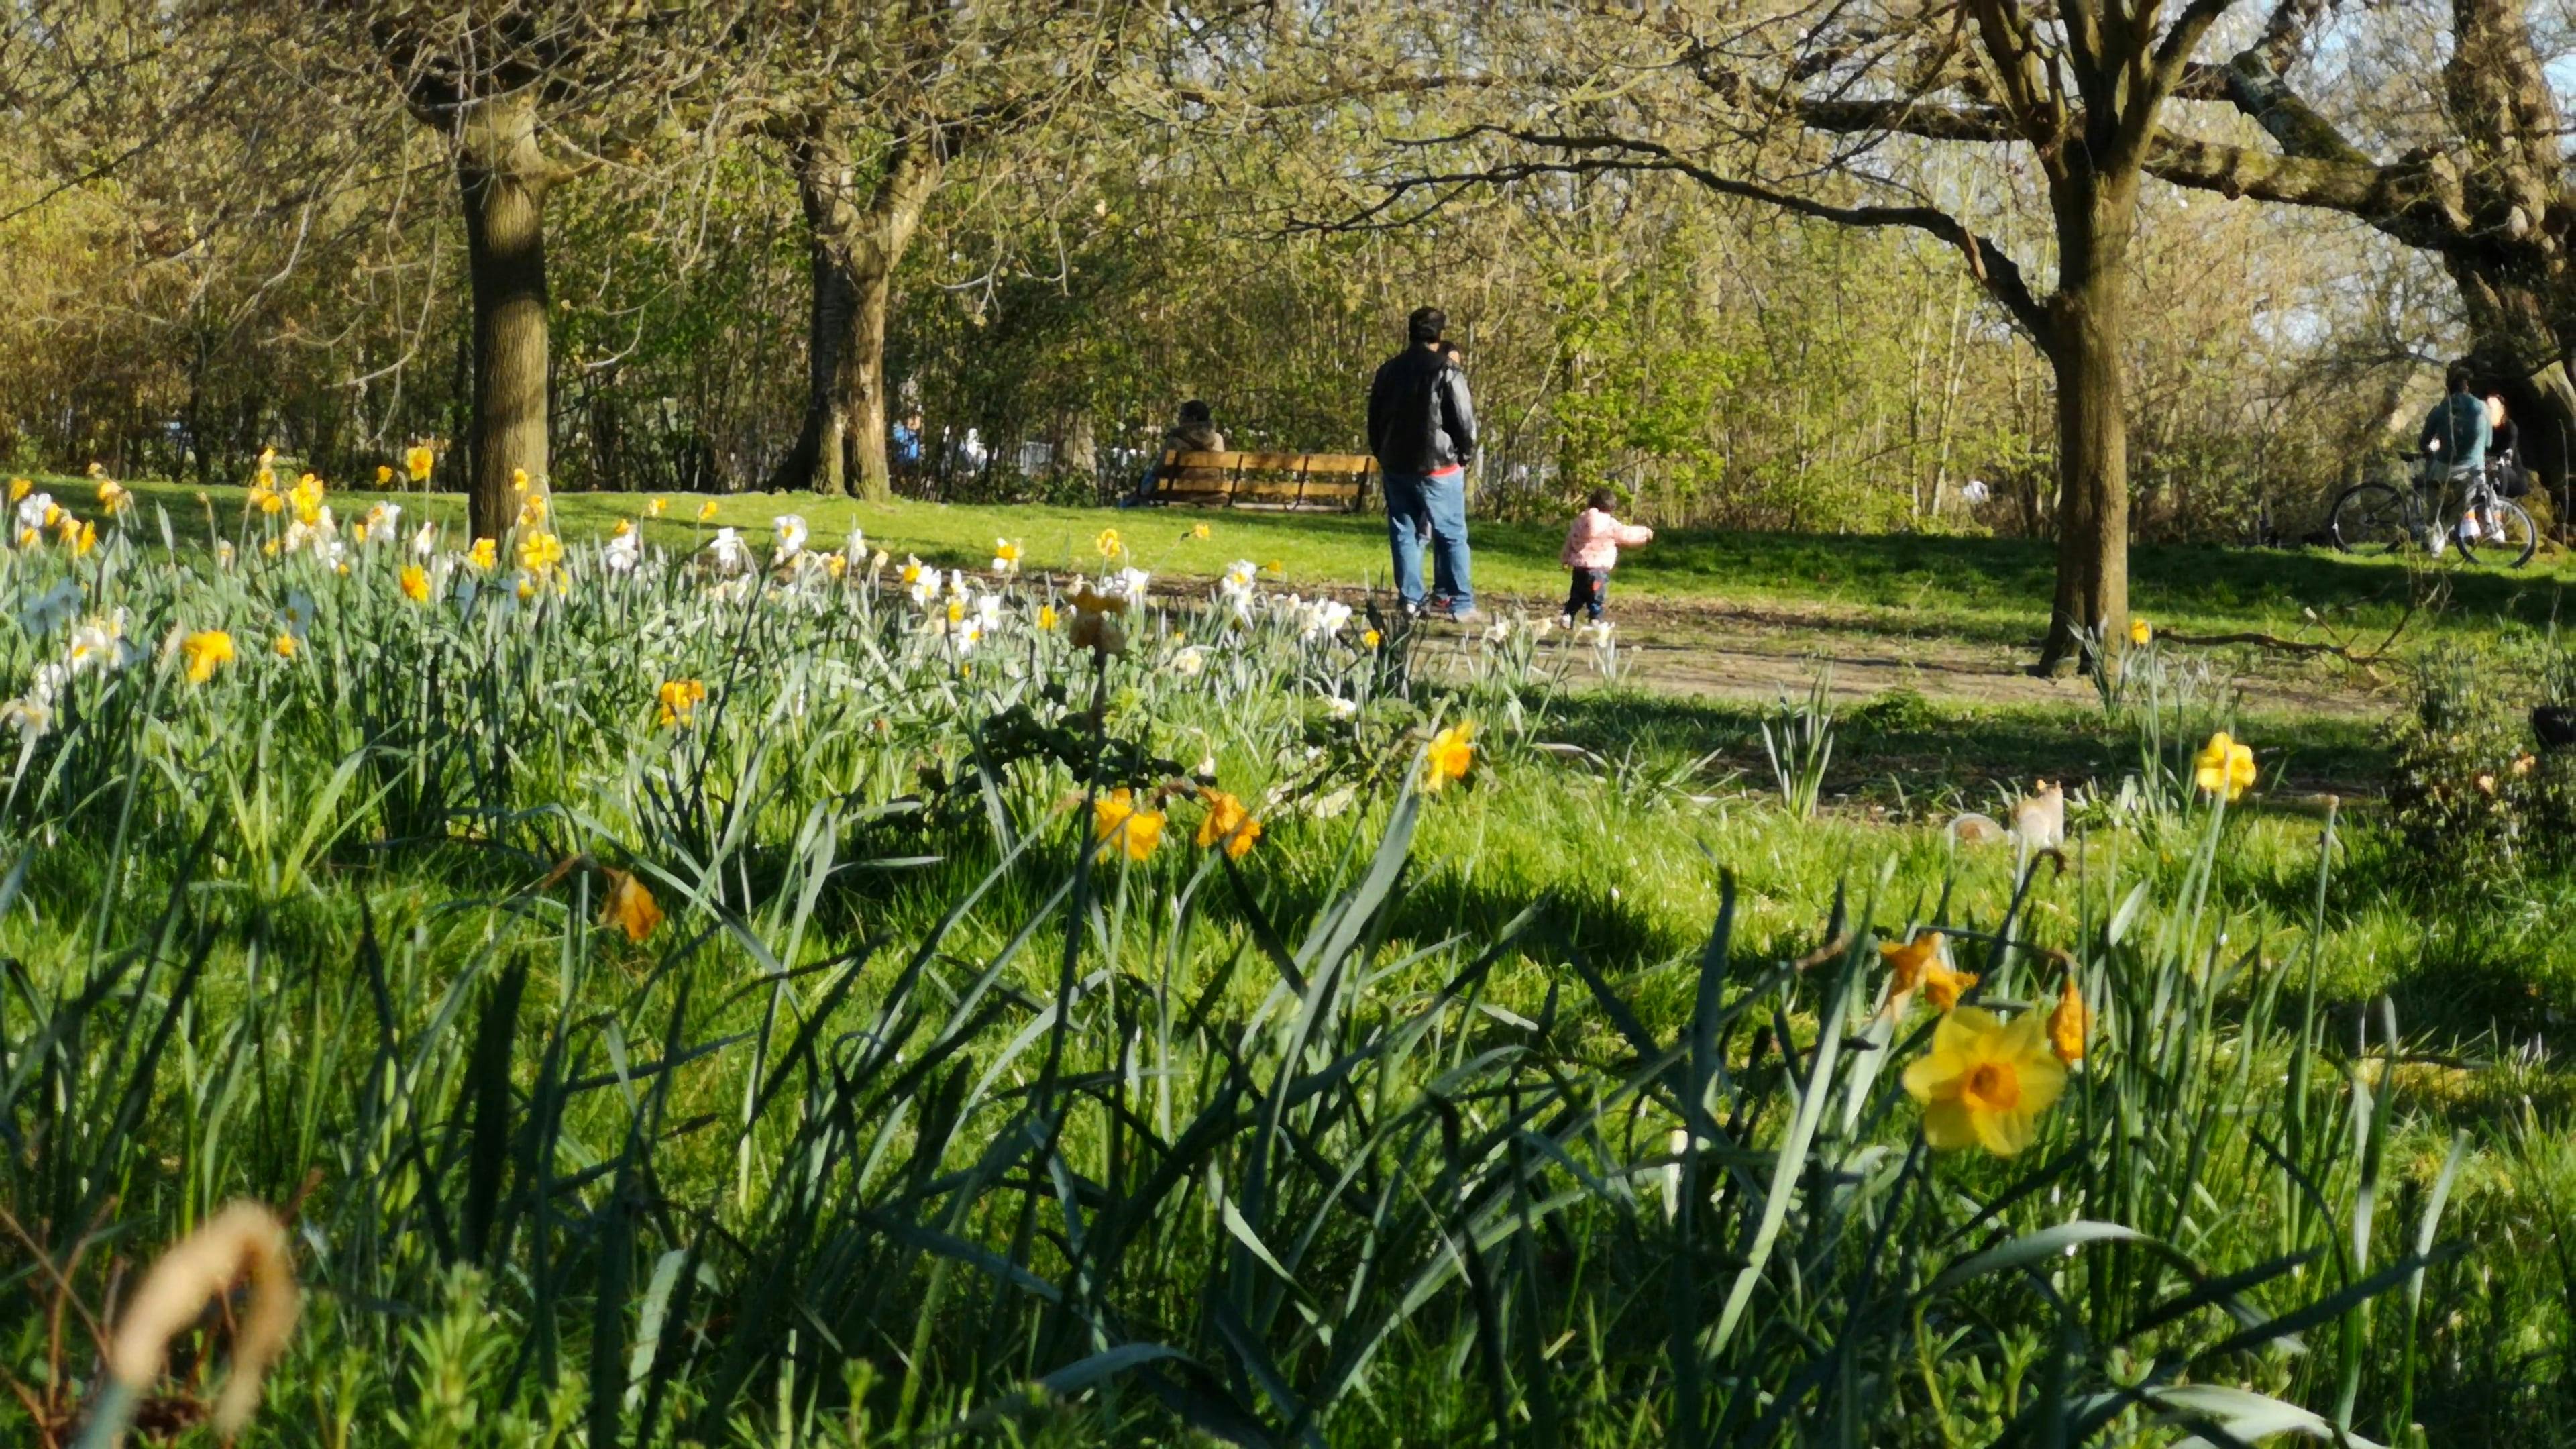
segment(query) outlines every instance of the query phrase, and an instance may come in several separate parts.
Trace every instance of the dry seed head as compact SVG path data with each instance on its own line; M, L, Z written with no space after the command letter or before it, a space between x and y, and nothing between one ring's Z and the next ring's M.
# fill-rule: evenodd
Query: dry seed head
M220 1297L237 1277L248 1278L251 1294L233 1346L232 1367L212 1412L216 1428L228 1439L238 1433L257 1404L262 1377L283 1350L299 1312L299 1295L287 1250L286 1230L274 1212L259 1204L236 1201L164 1253L148 1272L116 1330L108 1361L112 1375L139 1394L148 1391L166 1369L169 1341L192 1325L209 1301Z

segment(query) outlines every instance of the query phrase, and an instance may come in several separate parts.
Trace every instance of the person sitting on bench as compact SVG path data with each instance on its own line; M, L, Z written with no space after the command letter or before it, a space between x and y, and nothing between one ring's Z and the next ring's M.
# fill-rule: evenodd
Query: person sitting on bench
M1181 403L1175 424L1167 430L1153 462L1149 464L1126 506L1140 506L1152 500L1158 469L1163 457L1174 452L1200 452L1211 453L1227 451L1224 435L1213 427L1211 406L1205 400L1193 399Z

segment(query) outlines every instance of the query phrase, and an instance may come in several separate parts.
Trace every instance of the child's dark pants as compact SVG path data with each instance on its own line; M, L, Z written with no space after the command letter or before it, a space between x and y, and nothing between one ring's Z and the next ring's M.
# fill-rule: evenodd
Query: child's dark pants
M1570 617L1581 611L1591 621L1603 619L1609 570L1578 568L1571 569L1572 579L1569 594L1563 612Z

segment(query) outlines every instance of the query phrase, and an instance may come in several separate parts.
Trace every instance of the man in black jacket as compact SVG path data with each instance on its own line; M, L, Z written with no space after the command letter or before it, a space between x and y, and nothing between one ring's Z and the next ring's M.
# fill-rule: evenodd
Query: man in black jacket
M1377 370L1370 393L1368 439L1383 476L1396 587L1408 613L1426 610L1421 564L1422 530L1429 532L1434 564L1433 590L1426 609L1435 617L1474 619L1464 473L1476 450L1474 420L1465 376L1440 350L1447 319L1439 309L1424 307L1408 318L1409 346Z

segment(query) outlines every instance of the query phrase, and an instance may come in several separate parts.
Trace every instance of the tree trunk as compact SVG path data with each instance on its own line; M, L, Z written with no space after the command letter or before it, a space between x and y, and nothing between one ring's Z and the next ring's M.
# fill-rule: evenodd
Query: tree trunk
M513 97L472 103L465 118L457 164L465 216L473 308L473 403L467 481L471 535L496 538L515 520L521 501L513 486L514 472L524 469L534 486L541 486L548 472L548 297L544 258L543 203L551 172L536 139L534 103Z
M2447 250L2443 257L2463 300L2474 343L2468 362L2479 375L2479 386L2496 389L2518 429L2522 461L2551 496L2562 530L2568 521L2565 508L2572 451L2576 451L2576 383L2566 359L2576 340L2576 282L2555 246L2527 247L2509 264L2491 248L2470 246Z
M892 498L892 481L888 448L888 404L884 355L894 289L894 274L915 233L923 210L940 177L942 161L925 141L899 137L889 153L869 206L844 247L851 301L842 376L854 492L874 502Z
M865 197L858 197L856 172L837 122L824 114L810 118L789 150L811 236L814 295L809 318L809 392L798 442L772 475L772 488L843 489L880 501L892 495L884 353L894 289L894 275L941 175L944 161L933 139L907 131L896 134Z
M844 380L853 296L848 273L832 240L845 226L850 170L846 149L826 121L816 120L790 148L790 157L808 227L811 297L808 334L808 392L797 441L772 472L767 486L774 491L805 490L836 496L846 490L845 458L848 429Z
M2080 659L2088 639L2099 644L2104 669L2114 668L2127 631L2128 476L2124 362L2120 352L2128 306L2126 254L2135 219L2136 178L2080 173L2060 183L2056 206L2061 283L2050 301L2050 359L2056 378L2060 497L2056 521L2058 549L2056 596L2039 666L2044 671L2064 668Z
M891 262L852 277L852 297L844 355L842 411L848 422L849 463L856 495L875 502L892 498L884 353L893 291Z

